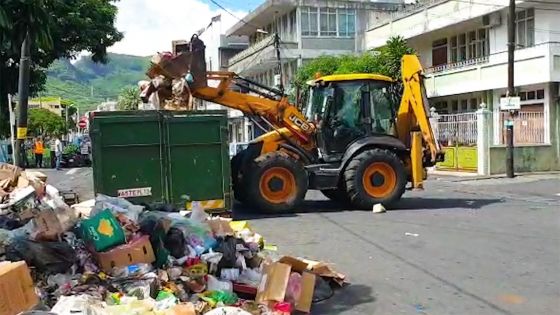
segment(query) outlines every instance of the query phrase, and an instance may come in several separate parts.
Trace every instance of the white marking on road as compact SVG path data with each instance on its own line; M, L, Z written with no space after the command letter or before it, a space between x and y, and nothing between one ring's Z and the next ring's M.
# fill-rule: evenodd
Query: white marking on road
M405 235L406 236L418 237L419 235L420 234L414 233L412 233L406 232Z
M556 195L556 196L560 196L560 193L559 193L557 194Z
M66 172L66 175L71 175L75 174L78 170L78 168L73 168Z

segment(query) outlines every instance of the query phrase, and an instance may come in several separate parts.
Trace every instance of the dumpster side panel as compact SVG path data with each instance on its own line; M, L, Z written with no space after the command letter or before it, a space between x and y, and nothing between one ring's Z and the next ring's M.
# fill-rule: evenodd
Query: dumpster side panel
M227 115L223 112L214 113L208 112L201 112L197 114L176 115L166 120L167 145L166 143L169 160L168 167L170 196L173 204L190 207L186 201L202 201L202 206L209 210L229 210L231 205L230 182L230 168L227 141Z
M136 203L143 202L165 202L167 196L162 167L164 159L162 141L161 118L157 115L121 115L117 113L111 116L105 115L93 118L93 127L91 131L93 154L94 188L96 193L100 193L112 196L123 196Z

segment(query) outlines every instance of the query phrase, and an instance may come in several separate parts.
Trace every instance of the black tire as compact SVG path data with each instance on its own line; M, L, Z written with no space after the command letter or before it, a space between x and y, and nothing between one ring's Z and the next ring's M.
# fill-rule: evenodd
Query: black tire
M349 198L353 206L360 209L371 210L375 204L381 203L386 207L391 207L400 199L404 192L407 182L407 178L404 166L400 158L392 151L381 149L372 149L363 152L354 157L348 165L344 173L345 181ZM381 191L376 196L377 190Z
M258 158L248 166L250 170L244 174L244 186L246 190L248 202L258 210L271 213L284 212L289 212L304 201L308 186L308 179L306 171L302 163L281 152L272 152Z
M231 160L232 185L232 186L235 199L242 203L246 203L247 200L245 190L242 183L243 177L242 171L243 167L244 159L246 153L245 149L234 156Z

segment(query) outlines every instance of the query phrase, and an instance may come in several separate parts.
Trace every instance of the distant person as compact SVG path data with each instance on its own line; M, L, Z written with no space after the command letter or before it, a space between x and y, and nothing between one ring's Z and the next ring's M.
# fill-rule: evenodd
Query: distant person
M35 164L37 168L39 168L43 167L43 163L44 145L42 139L39 137L37 137L34 142L33 147L33 151L35 158Z
M60 141L58 134L55 138L55 148L56 164L56 168L57 170L61 170L61 165L60 167L62 157L63 147L61 140Z
M56 164L56 158L55 149L56 143L55 145L56 140L55 137L51 137L48 142L49 143L50 159L50 168L55 168Z

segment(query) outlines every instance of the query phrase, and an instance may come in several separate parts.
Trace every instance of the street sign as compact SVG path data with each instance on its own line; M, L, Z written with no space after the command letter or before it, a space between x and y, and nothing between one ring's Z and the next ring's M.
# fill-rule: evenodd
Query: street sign
M519 110L521 107L521 101L520 97L504 97L500 99L500 109L505 111L512 110Z
M78 123L78 127L82 129L86 128L87 126L87 122L84 120L80 120Z

